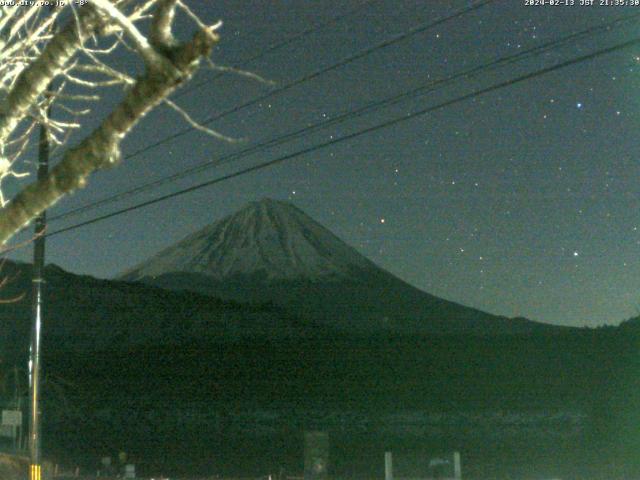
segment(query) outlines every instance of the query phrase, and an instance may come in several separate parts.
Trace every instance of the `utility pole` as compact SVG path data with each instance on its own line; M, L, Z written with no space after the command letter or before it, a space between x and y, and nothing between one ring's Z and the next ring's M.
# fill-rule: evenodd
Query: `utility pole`
M22 441L24 429L24 425L22 409L22 402L19 379L19 373L18 366L14 365L13 373L14 375L14 407L20 414L20 425L16 427L14 438L14 449L16 452L20 451L23 447Z
M39 412L41 374L40 369L41 341L41 332L43 301L44 267L45 249L46 209L35 219L35 229L32 283L32 328L29 365L30 379L30 429L29 434L30 480L41 480L40 423L40 410ZM38 181L45 178L48 172L49 156L49 149L48 130L46 124L42 122L39 133L38 163L37 176Z
M392 452L388 451L386 451L384 456L385 462L385 480L393 480L393 467Z
M41 464L40 405L41 369L40 365L41 349L41 329L43 313L43 291L45 258L46 209L35 219L32 282L32 330L29 365L30 383L30 415L29 444L30 469L29 480L41 480ZM49 132L47 122L51 115L52 108L50 102L45 111L45 117L39 129L37 181L42 181L48 176L50 151ZM51 13L56 8L52 1L49 7ZM57 32L57 26L54 19L53 32ZM52 85L50 83L47 90L51 90Z

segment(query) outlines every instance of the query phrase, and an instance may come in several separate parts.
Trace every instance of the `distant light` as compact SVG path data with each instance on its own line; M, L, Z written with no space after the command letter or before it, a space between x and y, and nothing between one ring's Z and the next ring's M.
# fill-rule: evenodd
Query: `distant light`
M578 102L576 105L576 106L578 109L582 109L583 105L581 102Z
M578 251L574 251L573 254L574 257L578 257L579 256L579 252Z
M380 221L380 223L384 224L385 223L385 219L383 218L381 218Z

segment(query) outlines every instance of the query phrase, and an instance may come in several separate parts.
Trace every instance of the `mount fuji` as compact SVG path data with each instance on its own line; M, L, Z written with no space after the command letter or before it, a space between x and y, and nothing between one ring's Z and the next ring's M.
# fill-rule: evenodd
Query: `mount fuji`
M333 327L349 333L371 334L383 332L406 334L478 334L482 335L553 332L560 328L520 318L514 319L493 315L433 296L410 285L376 265L289 202L266 199L249 204L240 210L192 234L124 273L118 279L133 282L141 282L172 290L189 290L227 300L252 303L272 303L305 320Z

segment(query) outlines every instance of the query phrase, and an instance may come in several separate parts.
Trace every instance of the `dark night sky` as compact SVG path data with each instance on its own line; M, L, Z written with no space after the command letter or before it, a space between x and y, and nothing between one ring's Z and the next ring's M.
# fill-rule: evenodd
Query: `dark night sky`
M436 295L493 313L577 326L619 322L640 310L640 230L639 191L640 47L606 55L514 85L197 192L50 238L47 259L71 271L109 278L195 230L261 197L289 199L373 261L412 284ZM502 0L377 52L218 121L214 127L225 134L248 139L244 144L226 144L196 131L94 176L87 189L54 206L53 215L264 140L489 61L624 16L640 13L640 7L525 6L524 0ZM382 0L245 67L281 85L391 37L470 5L468 1ZM51 225L55 229L220 175L388 120L531 71L638 36L640 20L563 48L450 86L315 134L143 194ZM190 1L207 22L223 19L222 39L213 57L218 65L231 65L316 24L353 9L358 3L344 0L300 1ZM227 75L191 91L177 100L198 119L205 118L247 101L273 88L243 77ZM125 155L185 127L180 117L161 107L146 118L125 142ZM213 72L201 72L195 82L213 77Z

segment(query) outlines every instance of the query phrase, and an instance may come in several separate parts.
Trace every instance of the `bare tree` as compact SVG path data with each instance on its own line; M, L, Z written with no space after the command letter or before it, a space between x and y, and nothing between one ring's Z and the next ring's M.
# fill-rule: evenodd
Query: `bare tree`
M116 165L121 159L121 142L141 118L152 109L163 102L176 110L190 123L195 124L187 113L168 98L173 91L191 78L203 59L207 60L218 37L216 32L220 24L208 25L202 22L182 0L88 0L80 8L71 0L52 8L43 7L40 1L16 1L17 5L0 5L0 180L25 176L19 162L29 143L35 125L43 123L47 126L50 143L56 147L64 146L72 133L80 127L82 119L100 99L100 90L118 85L124 88L124 97L106 116L97 128L63 152L61 159L43 180L30 183L8 202L0 192L0 245L4 243L42 211L51 206L63 196L85 185L91 172ZM115 51L124 48L139 58L144 70L139 74L118 70L110 61ZM180 43L171 32L176 13L183 13L193 22L195 32L190 40ZM56 106L57 118L49 114L52 104Z

